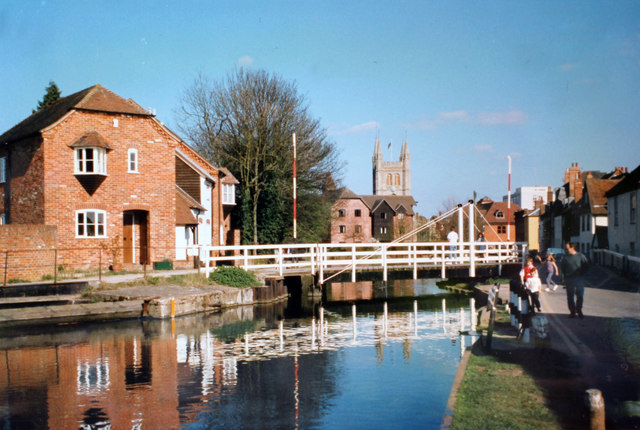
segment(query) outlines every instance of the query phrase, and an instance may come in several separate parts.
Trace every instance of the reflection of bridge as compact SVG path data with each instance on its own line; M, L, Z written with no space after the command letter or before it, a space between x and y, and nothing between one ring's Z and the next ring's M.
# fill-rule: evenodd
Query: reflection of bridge
M501 275L503 264L516 263L523 264L527 243L515 242L457 242L454 250L449 242L406 242L404 243L363 243L341 244L336 243L224 246L203 246L199 248L200 261L204 263L203 271L208 275L220 263L230 262L247 270L257 270L282 276L308 273L319 276L319 282L323 283L340 273L351 272L352 281L356 282L356 271L383 271L383 280L387 280L388 270L412 270L416 280L418 270L441 270L441 277L446 278L446 269L459 268L468 268L470 277L475 277L476 267L497 267Z
M386 301L381 312L375 315L358 315L353 304L351 318L320 308L319 318L307 318L288 321L281 320L277 328L273 327L250 331L234 341L227 339L217 339L209 332L198 337L182 335L177 336L177 350L178 362L197 364L213 369L215 362L222 363L224 370L225 382L234 381L237 373L237 361L258 361L312 354L349 347L374 346L387 343L450 339L460 340L460 353L464 352L465 346L464 333L475 334L475 302L470 299L470 307L447 310L444 298L441 312L418 310L418 302L414 301L413 312L389 312Z

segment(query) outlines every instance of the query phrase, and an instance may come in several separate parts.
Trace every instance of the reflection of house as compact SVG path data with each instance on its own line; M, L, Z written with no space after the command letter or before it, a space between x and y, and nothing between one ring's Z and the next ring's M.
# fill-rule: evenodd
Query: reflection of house
M608 237L610 249L627 255L640 256L639 244L640 242L640 216L638 210L638 202L640 195L640 166L638 166L616 185L607 192L605 196L609 199L608 208Z
M217 168L208 163L152 115L131 100L126 100L101 86L97 85L60 99L33 114L0 136L0 188L4 198L0 204L3 221L12 224L56 225L58 248L77 250L58 254L58 263L63 264L83 260L95 264L99 258L96 254L78 256L79 248L99 248L100 244L107 242L123 248L122 257L124 263L137 264L168 258L176 258L176 244L188 243L190 233L201 229L200 242L228 243L229 209L233 203L233 187L237 181L225 170ZM176 223L181 228L185 242L176 237ZM194 217L176 217L178 210L183 216L193 211ZM194 201L185 201L184 192Z
M134 428L137 424L144 428L179 428L178 400L176 366L176 340L168 336L163 339L141 340L134 338L119 338L101 342L81 344L70 347L47 347L4 351L2 355L4 362L0 369L0 385L5 393L16 398L10 399L12 415L31 423L30 427L57 429L84 428L100 428L107 425L114 429ZM48 416L33 417L33 396L41 397L41 403L47 405ZM28 409L23 416L15 413L22 401ZM29 396L10 394L17 392L30 392Z
M516 212L521 210L519 206L512 202L510 208L507 202L496 202L486 197L477 202L477 208L485 222L484 231L485 238L487 242L516 241Z

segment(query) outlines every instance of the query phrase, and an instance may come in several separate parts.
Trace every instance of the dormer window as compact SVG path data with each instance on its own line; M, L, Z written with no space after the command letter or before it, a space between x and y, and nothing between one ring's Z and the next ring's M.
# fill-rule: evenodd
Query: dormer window
M502 210L497 210L494 214L495 218L504 218L504 212L500 211Z
M100 175L107 175L107 168L106 149L95 147L84 147L75 149L75 174Z

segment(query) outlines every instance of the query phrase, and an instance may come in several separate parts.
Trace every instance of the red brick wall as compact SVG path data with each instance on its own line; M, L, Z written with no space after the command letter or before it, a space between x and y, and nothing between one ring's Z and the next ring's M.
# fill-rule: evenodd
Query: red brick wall
M5 204L5 212L7 216L7 222L21 224L44 224L43 162L43 156L42 143L40 137L31 137L13 143L8 158L7 182L5 185L9 200L7 206L7 201L3 199Z
M55 249L57 241L57 230L55 226L35 225L24 225L15 224L0 226L0 285L6 280L39 280L45 275L53 275L55 268Z
M151 118L128 115L76 111L43 133L44 171L44 223L58 226L58 243L60 248L95 248L104 242L110 242L115 235L123 236L123 212L129 210L148 210L148 239L150 250L150 261L157 261L175 257L175 173L174 150L178 142ZM107 176L91 195L74 174L74 150L68 146L88 131L97 131L113 149L107 152ZM76 238L75 223L75 210L92 208L106 210L106 232L109 238ZM127 168L128 148L138 149L138 173L128 173ZM86 258L86 252L65 252L60 264L73 263L80 258ZM114 128L114 119L118 119L118 126Z
M336 243L343 243L366 242L371 238L371 228L372 230L370 211L361 199L340 199L332 206L331 225L331 242ZM339 209L345 210L345 217L339 217ZM339 230L341 225L345 226L346 232L341 234ZM355 210L360 210L361 216L356 218L355 214ZM356 233L355 228L358 224L361 229L360 233Z

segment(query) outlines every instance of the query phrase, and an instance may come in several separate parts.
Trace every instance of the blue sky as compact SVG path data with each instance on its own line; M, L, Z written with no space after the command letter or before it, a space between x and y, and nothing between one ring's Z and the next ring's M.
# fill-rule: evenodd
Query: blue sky
M64 96L98 83L146 108L155 108L158 118L175 130L175 112L182 94L200 72L219 80L239 66L268 70L297 83L299 92L305 95L312 115L322 121L346 162L342 182L362 195L372 193L371 159L376 135L385 146L384 160L397 159L402 141L407 138L411 155L413 193L420 213L431 216L448 200L466 201L474 192L500 200L507 187L507 153L513 157L512 188L528 185L561 185L564 170L576 161L585 169L609 171L615 166L635 168L640 162L640 2L634 1L315 1L17 1L11 0L0 3L0 134L28 116L42 97L49 80L55 80Z

